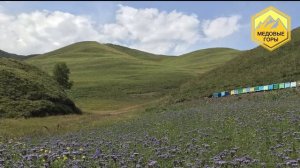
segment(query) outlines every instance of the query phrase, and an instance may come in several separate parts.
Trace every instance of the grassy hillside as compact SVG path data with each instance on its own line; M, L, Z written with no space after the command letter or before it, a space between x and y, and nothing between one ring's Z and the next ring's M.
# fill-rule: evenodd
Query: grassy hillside
M146 52L141 51L139 50L133 49L118 45L112 44L105 44L105 45L110 47L127 54L128 55L135 57L135 58L149 60L156 61L169 60L173 58L169 57L168 57L164 55L158 55Z
M0 57L11 58L16 59L20 59L21 60L27 58L27 57L20 55L9 53L2 50L0 50Z
M80 110L76 108L73 102L69 99L67 97L65 93L52 78L45 73L41 71L35 67L22 63L16 60L4 58L0 58L0 117L22 117L41 116L61 114L74 113L80 113Z
M215 57L212 53L214 49L210 49L205 52L200 52L197 54L182 56L191 59L198 57L204 57L204 59L199 59L197 64L194 60L194 66L182 66L183 60L175 61L180 57L169 57L156 55L116 45L108 44L100 44L96 42L79 42L45 54L28 59L28 62L39 67L45 71L51 73L54 64L58 62L66 62L71 71L71 78L74 82L74 86L70 93L80 107L88 111L93 111L112 110L148 102L158 98L172 90L177 88L183 83L193 78L199 72L203 73L211 69L232 58L232 54L227 58L218 58L221 57L227 57L228 53L235 52L229 49L221 49ZM217 60L218 63L214 64L212 60ZM222 52L226 53L223 56Z
M188 99L194 97L200 97L207 96L216 91L228 90L241 87L260 85L278 82L291 81L300 80L300 74L300 27L292 31L292 41L276 50L271 53L262 47L258 47L248 51L243 52L240 56L233 59L225 64L225 65L215 69L200 77L185 84L181 87L180 92L176 94L177 99Z
M228 48L210 48L208 49L199 50L189 53L180 56L175 59L171 59L165 60L166 65L167 64L172 64L176 66L180 67L184 69L192 70L195 72L203 73L213 69L236 57L237 56L242 52L240 51Z

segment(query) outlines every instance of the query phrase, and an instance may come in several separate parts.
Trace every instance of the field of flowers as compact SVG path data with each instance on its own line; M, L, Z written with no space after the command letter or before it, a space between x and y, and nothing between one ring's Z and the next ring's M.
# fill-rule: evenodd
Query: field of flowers
M147 110L140 117L127 121L123 121L113 125L87 131L80 131L58 136L46 137L27 137L19 139L8 139L2 138L0 144L0 167L129 167L226 167L300 167L300 94L294 90L282 91L263 94L247 95L239 97L234 97L202 100L174 105L166 110Z

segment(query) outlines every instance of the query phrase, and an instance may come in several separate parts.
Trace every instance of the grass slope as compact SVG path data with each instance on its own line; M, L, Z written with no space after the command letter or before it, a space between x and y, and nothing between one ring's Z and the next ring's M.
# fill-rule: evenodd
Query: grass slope
M2 50L0 50L0 57L10 58L23 60L24 59L28 58L22 55L19 55L6 52Z
M158 55L142 51L135 49L128 48L123 46L112 44L105 44L105 45L110 47L127 54L128 55L135 57L135 58L149 60L155 61L170 60L174 60L170 57L165 56L167 55Z
M177 100L189 99L193 97L199 97L208 96L214 92L218 91L236 89L234 88L261 85L279 82L300 80L300 74L300 27L292 31L292 41L291 41L273 52L270 52L263 48L259 47L244 52L239 56L229 61L224 65L219 67L196 79L189 81L180 88L180 92L176 93L176 98Z
M222 52L227 54L234 52L229 49L216 49L220 50L216 56L212 54L215 49L210 49L205 52L200 52L191 56L187 55L182 57L189 59L196 59L196 57L206 57L203 59L199 59L198 64L194 62L194 66L182 66L183 60L175 61L180 57L169 57L156 55L116 45L108 44L100 44L96 42L80 42L62 48L55 51L31 58L26 61L39 67L45 71L51 73L53 66L58 62L66 62L71 71L71 78L74 82L74 86L70 94L81 108L87 111L97 111L117 109L147 102L154 100L177 88L183 83L193 78L197 72L205 72L232 58L232 56L225 58L219 58L224 56ZM213 64L213 60L217 60L217 64Z
M208 49L198 50L190 53L184 54L180 56L175 59L170 59L165 61L166 64L172 64L187 70L192 70L195 72L203 73L213 69L238 56L238 55L242 52L237 50L228 48L210 48Z
M42 116L59 114L76 113L80 113L80 110L76 108L73 102L69 99L67 97L65 93L55 81L49 76L35 67L22 63L16 60L4 58L0 58L0 117L21 117Z

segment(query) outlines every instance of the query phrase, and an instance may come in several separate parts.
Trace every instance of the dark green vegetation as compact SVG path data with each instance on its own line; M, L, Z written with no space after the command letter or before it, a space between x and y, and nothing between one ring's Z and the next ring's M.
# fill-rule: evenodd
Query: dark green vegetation
M37 68L20 62L16 60L4 58L0 58L0 117L22 117L43 116L61 114L80 113L80 110L76 108L73 102L69 99L68 99L66 94L53 78L48 75Z
M67 63L57 63L54 68L53 72L53 76L56 81L65 89L71 89L73 83L71 82L73 81L69 81L69 77L70 71L66 64Z
M0 50L0 57L10 58L19 60L23 60L31 58L40 55L38 54L33 54L25 56L26 55L19 55L11 53L6 52L2 50Z
M258 47L242 53L237 57L228 62L223 66L221 66L201 76L186 83L180 88L180 92L176 93L177 101L181 100L197 98L211 95L214 92L234 89L240 87L244 87L261 85L299 80L300 78L300 27L292 31L292 41L291 41L273 52L268 51L262 47Z
M235 50L222 48L212 49L208 49L187 54L180 57L171 57L152 54L116 45L108 44L100 44L96 42L79 42L48 53L25 60L33 65L37 66L50 74L56 62L66 62L71 72L70 79L74 82L74 86L68 93L83 110L90 112L108 110L113 110L132 106L147 103L157 99L177 88L182 84L200 74L208 71L216 67L237 56L239 52Z
M27 58L27 57L20 55L10 53L0 50L0 57L10 58L23 60L23 59Z
M88 131L84 130L60 136L45 137L41 138L34 143L31 138L16 141L6 140L1 146L0 165L11 167L29 167L33 165L39 167L63 167L113 167L208 167L299 167L300 153L300 134L299 130L300 106L299 92L293 89L248 96L201 100L187 103L180 103L171 106L165 111L160 112L154 111L148 111L130 121L122 121L110 126L93 129Z

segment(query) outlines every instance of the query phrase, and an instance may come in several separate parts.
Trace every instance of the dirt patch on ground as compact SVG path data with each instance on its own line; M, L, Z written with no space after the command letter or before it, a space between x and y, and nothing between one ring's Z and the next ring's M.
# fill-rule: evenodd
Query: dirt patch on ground
M145 107L151 103L153 102L146 102L148 103L139 104L125 107L120 109L114 110L104 110L98 111L96 110L92 111L88 111L88 113L100 114L98 115L102 116L111 116L118 115L130 112L137 110L145 109Z

